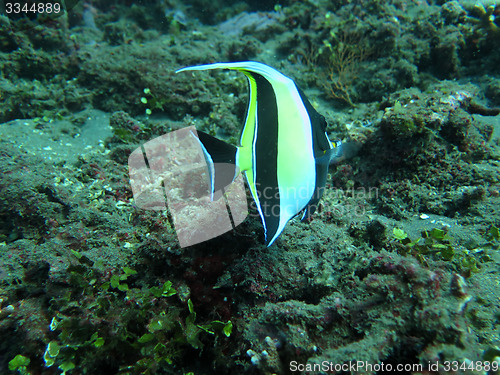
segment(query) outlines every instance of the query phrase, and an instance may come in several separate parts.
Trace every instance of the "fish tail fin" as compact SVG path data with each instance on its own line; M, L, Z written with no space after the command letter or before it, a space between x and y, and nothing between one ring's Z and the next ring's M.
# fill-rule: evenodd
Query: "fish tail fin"
M230 185L239 174L239 169L236 163L236 159L237 147L236 147L214 137L201 131L196 131L197 134L193 133L199 142L203 151L207 165L209 174L211 191L212 194Z

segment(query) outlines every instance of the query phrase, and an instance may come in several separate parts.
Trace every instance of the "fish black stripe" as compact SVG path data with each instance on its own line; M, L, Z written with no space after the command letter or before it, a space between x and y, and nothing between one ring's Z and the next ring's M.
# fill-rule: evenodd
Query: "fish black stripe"
M254 169L255 171L254 178L266 229L266 240L267 244L273 238L279 227L280 215L280 204L277 169L278 155L278 112L276 95L271 84L264 78L258 74L250 73L255 80L257 88L257 106L256 113L257 119L254 143Z
M330 150L330 144L325 132L327 124L325 118L315 110L301 89L297 87L300 95L310 119L311 125L312 142L314 157L317 160L323 157L325 151ZM307 205L302 220L306 220L310 218L317 208L318 203L324 192L328 169L328 162L318 163L317 161L315 166L316 172L316 176L314 193Z
M310 119L311 125L311 131L313 143L313 150L315 158L322 156L324 151L330 149L330 145L327 137L325 133L327 124L325 118L315 110L313 106L312 106L302 90L297 86L298 91L303 102Z

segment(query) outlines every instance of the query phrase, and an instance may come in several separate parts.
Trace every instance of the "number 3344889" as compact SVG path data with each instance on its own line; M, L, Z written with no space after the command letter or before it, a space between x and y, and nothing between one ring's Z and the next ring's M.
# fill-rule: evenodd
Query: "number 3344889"
M6 2L5 5L5 12L8 14L18 14L23 13L27 14L42 13L59 13L62 11L61 4L57 2L41 2L37 3L19 2Z

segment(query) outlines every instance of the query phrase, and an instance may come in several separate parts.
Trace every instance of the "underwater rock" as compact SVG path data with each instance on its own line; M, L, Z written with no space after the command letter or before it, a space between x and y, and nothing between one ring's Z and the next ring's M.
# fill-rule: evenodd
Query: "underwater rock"
M267 40L273 32L277 30L280 26L278 22L280 17L279 13L275 12L257 12L253 13L243 12L219 24L218 28L220 32L229 37L239 36L245 34L255 34L261 37L258 39Z

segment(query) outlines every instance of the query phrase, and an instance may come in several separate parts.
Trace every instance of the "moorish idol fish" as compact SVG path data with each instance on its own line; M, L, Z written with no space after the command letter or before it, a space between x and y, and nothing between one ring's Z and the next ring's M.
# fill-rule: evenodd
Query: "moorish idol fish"
M218 187L226 186L232 182L239 171L243 172L263 223L265 233L266 245L270 246L282 232L289 220L303 211L302 220L309 219L314 212L325 188L329 164L338 160L344 156L341 141L331 142L326 133L326 120L312 106L301 89L288 77L268 66L258 62L247 61L230 63L218 63L181 68L176 72L221 69L228 69L242 72L248 79L250 93L246 119L240 141L240 146L235 147L198 130L198 137L211 171L212 191L216 191ZM218 181L216 167L217 163L229 163L235 165L235 175Z

